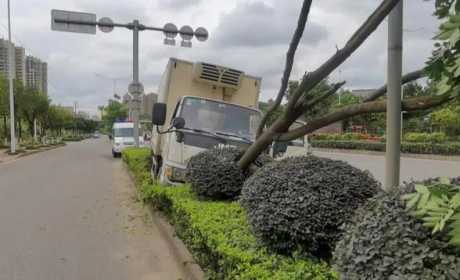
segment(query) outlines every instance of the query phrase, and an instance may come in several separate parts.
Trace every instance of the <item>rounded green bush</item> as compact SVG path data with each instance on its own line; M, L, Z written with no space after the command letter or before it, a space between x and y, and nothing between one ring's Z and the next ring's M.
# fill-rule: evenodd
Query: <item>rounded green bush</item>
M220 148L216 147L202 152L192 157L187 164L186 181L191 184L191 189L200 196L217 200L222 199L232 199L236 197L240 194L243 183L256 169L272 161L268 155L262 154L248 170L243 170L238 167L237 162L243 153L242 150L232 147L226 147Z
M241 204L247 211L248 219L255 234L265 245L281 253L290 253L296 250L322 258L329 259L336 242L340 238L341 231L340 226L351 218L353 211L364 203L366 199L376 194L379 188L379 183L368 174L344 162L311 156L289 158L266 166L260 169L244 183L241 196Z
M406 279L411 280L422 279L426 280L443 279L460 279L460 258L456 249L451 247L440 238L432 237L429 230L423 226L421 222L407 213L398 193L394 192L389 194L380 194L372 198L361 208L357 211L353 219L345 228L345 232L342 239L336 246L333 262L342 279L354 279L358 280L371 279Z

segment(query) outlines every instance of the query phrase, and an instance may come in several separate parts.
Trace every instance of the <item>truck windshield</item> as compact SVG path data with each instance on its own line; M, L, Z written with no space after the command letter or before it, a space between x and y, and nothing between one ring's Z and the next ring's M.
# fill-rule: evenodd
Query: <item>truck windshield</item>
M255 133L261 117L259 111L239 106L202 99L189 97L184 100L180 114L186 121L185 128L198 129L213 132L220 132L223 134L232 135L236 137L241 137L252 140L255 139Z
M114 128L113 131L113 136L116 137L133 137L133 128Z

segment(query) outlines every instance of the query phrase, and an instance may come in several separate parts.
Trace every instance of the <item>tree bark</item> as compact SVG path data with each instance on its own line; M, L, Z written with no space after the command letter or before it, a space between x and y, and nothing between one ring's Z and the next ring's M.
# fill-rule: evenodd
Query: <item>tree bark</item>
M422 70L418 70L405 74L402 78L402 85L421 78L425 76L426 75L423 69ZM363 102L366 102L373 101L382 96L386 94L387 90L387 85L385 85L376 90L363 100Z
M288 102L287 109L286 111L290 112L294 110L294 108L298 106L297 104L303 104L308 97L308 92L312 89L322 80L328 76L352 54L355 50L359 48L362 44L376 29L400 0L384 0L372 14L360 27L347 42L343 48L338 50L337 52L318 68L314 71L307 74L306 78L302 80L298 88Z
M349 106L335 111L310 122L303 126L278 136L279 141L289 141L301 137L318 129L338 121L346 119L355 116L370 113L386 112L387 107L386 100L381 100L377 101L373 101ZM452 95L448 93L443 95L431 97L422 97L410 98L402 101L402 110L409 112L427 109L444 104L452 99Z
M286 56L285 68L282 76L280 89L275 100L273 104L267 111L264 115L259 126L257 130L257 137L259 137L263 131L268 118L280 105L288 87L289 79L293 66L295 53L300 42L300 40L303 34L308 17L312 1L313 0L304 0L302 8L299 17L296 30L295 31Z
M303 113L309 109L309 108L313 108L315 106L320 102L336 93L346 82L345 81L334 84L333 87L328 91L327 91L320 96L319 96L311 101L310 101L305 104L300 108L302 112L300 113Z
M317 69L313 72L307 74L302 80L299 86L287 103L287 107L282 116L265 132L260 133L256 140L247 150L243 155L238 162L238 166L242 169L247 169L250 165L272 142L277 137L288 130L290 126L302 113L301 109L303 104L307 104L308 92L340 65L372 34L389 13L401 0L384 0L363 24L359 28L347 42L343 48L339 50L330 58ZM279 95L281 94L280 100L286 93L280 90Z

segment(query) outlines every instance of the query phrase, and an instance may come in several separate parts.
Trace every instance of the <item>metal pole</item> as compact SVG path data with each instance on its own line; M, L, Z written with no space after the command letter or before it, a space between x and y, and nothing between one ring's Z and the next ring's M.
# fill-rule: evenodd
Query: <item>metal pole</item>
M134 19L133 24L133 84L139 84L139 21ZM133 115L134 127L133 131L135 144L136 147L139 147L139 116L138 105L137 103L140 93L136 92L133 92L132 95Z
M34 124L34 142L37 142L37 120L35 117L34 122L33 126Z
M400 157L401 135L401 93L402 89L401 85L402 65L403 11L403 1L400 1L395 7L389 15L388 24L388 62L387 71L388 83L387 106L387 131L386 154L386 172L384 189L388 191L393 188L398 187L400 182Z
M10 114L10 151L12 154L16 153L16 147L15 126L14 100L13 85L13 79L14 63L13 56L14 56L11 38L11 25L10 4L10 0L7 1L8 8L8 48L9 70L8 72L9 88Z

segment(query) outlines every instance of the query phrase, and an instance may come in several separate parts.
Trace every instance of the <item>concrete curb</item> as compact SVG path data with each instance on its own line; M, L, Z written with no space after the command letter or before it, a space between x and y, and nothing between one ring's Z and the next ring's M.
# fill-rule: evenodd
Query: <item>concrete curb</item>
M20 154L19 153L17 157L20 158L24 157L38 153L47 151L56 149L62 147L66 146L66 144L59 144L59 145L42 148L35 150L27 151L24 153Z
M313 148L313 154L316 150L317 152L336 153L356 154L371 155L375 155L384 156L386 152L371 151L361 150L341 149L319 148ZM460 161L460 156L447 156L443 155L421 154L413 154L401 153L401 157L410 158L426 159L435 160L458 161Z
M160 232L162 238L167 241L168 246L171 252L177 260L178 260L183 264L182 268L185 275L189 275L188 276L187 280L200 280L204 279L204 272L195 260L183 242L179 239L175 233L175 228L171 225L163 214L155 209L152 203L143 204L147 207L147 209L150 217L153 223L159 228ZM139 200L141 200L140 195L135 184L134 176L129 169L125 162L123 162L123 167L129 175L134 187L136 188L136 192Z
M26 151L22 153L18 153L16 156L9 160L3 161L0 160L0 164L8 164L16 161L21 159L21 158L25 157L39 153L64 147L67 145L65 144L59 144L59 145L42 148L35 150Z

